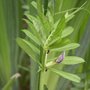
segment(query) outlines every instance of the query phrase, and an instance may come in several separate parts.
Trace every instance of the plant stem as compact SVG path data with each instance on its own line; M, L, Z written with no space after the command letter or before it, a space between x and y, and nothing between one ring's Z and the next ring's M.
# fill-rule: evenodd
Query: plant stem
M44 90L44 85L43 81L44 83L43 72L42 70L40 73L40 81L39 86L39 90Z
M47 54L46 49L45 51L42 47L41 49L41 53L40 56L41 54L41 59L40 60L42 64L42 69L39 73L39 90L44 90L45 80L45 72L46 74L45 70L45 66L47 59Z
M41 71L40 74L40 79L39 90L48 90L46 89L47 87L47 72L45 71Z

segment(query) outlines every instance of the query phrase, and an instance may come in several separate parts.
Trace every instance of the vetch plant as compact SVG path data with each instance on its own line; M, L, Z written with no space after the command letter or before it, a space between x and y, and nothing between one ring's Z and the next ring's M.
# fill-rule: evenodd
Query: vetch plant
M38 13L35 16L28 13L25 13L28 19L24 19L27 23L29 27L30 28L22 30L25 35L27 36L27 40L26 38L22 39L23 38L17 38L17 42L20 47L31 57L31 61L32 60L38 64L38 71L37 71L39 75L39 83L38 90L43 90L47 87L48 88L44 82L44 80L43 80L45 76L44 74L47 74L48 71L50 71L65 78L78 83L79 81L80 83L80 77L76 76L78 75L73 74L60 70L58 70L58 68L54 67L59 65L59 68L61 64L65 65L70 65L82 63L85 61L82 58L74 56L67 56L67 52L70 50L78 48L80 45L77 43L72 43L68 36L74 31L73 27L69 26L67 26L68 21L70 21L75 15L78 11L82 9L83 5L82 6L71 13L69 15L69 11L68 11L61 17L56 21L54 20L54 16L52 12L48 9L47 10L37 3L37 5L34 1L34 4L32 4L36 9Z

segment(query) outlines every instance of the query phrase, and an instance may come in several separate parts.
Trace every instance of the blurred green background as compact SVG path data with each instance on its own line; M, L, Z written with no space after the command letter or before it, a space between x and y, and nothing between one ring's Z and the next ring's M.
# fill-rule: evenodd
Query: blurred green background
M34 9L31 4L32 1L37 1L35 0L0 0L0 90L2 90L2 87L9 81L11 76L18 72L21 74L21 77L12 84L8 90L37 90L37 78L36 67L32 68L32 63L35 67L35 63L30 61L30 59L18 46L16 42L16 39L18 36L25 37L21 32L22 27L23 28L27 28L28 27L26 23L23 20L23 18L27 18L24 15L25 11L27 11L31 13L32 14L36 14L35 10ZM51 90L90 90L90 48L90 12L89 14L90 8L90 0L43 0L43 4L48 4L48 2L51 2L52 6L51 10L55 12L56 13L69 9L79 7L84 3L87 1L87 2L82 10L76 14L76 16L67 24L74 27L74 31L72 35L71 36L72 41L80 43L81 47L76 50L72 51L71 50L69 54L79 56L85 59L86 62L83 64L71 66L65 66L63 69L70 72L77 73L82 79L81 83L78 84L57 76L58 77L54 77L54 75L50 75L48 86L50 89ZM59 17L61 15L57 14L55 18ZM40 0L36 0L39 2L40 2Z

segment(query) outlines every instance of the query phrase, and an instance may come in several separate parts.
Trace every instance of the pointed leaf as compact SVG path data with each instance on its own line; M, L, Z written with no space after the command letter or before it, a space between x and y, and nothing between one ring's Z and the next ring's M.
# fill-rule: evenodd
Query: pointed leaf
M56 36L60 36L64 28L66 23L65 23L65 18L63 17L59 20L59 22L56 22L56 25L55 25L56 29L53 36L54 36L54 38L56 38ZM56 26L57 26L57 27Z
M32 22L36 30L39 32L41 27L39 20L35 17L29 14L26 14L27 18Z
M62 71L51 68L50 69L51 71L65 78L78 83L80 82L80 77L79 77L76 75Z
M46 39L46 34L50 29L49 27L49 30L45 29L47 27L48 28L46 25L44 28L44 24L49 26L50 27L50 25L48 25L48 23L47 22L43 23L42 20L41 22L39 17L35 17L31 15L26 14L26 15L30 21L32 21L33 24L35 29L38 30L36 31L40 33L38 34L40 34L42 38ZM47 21L45 17L42 18L45 18L46 22Z
M66 38L68 39L64 38L66 39L60 39L62 40L59 39L54 43L48 47L50 47L50 49L57 48L64 46L68 44L70 44L70 39Z
M33 51L33 50L30 46L30 45L27 41L23 40L25 39L17 38L17 40L16 40L19 46L29 55L32 59L33 60L38 63L40 64L39 61L39 56L37 52L34 52L37 50Z
M56 38L49 43L48 46L52 46L50 45L54 46L52 45L54 44L58 41L61 41L61 39L62 38L58 37Z
M49 34L52 28L52 27L47 17L42 14L39 16L39 19L43 27L43 31L46 36L46 38Z
M65 59L60 63L64 64L68 64L66 65L71 64L77 64L85 62L84 59L80 58L81 57L71 56L66 56Z
M47 16L49 21L51 25L54 25L54 19L52 14L48 9L47 14Z
M34 1L32 1L31 4L36 10L37 8L37 3Z
M39 45L40 45L40 42L38 38L30 32L29 31L24 29L25 30L22 30L26 35L36 43Z
M59 48L55 48L50 50L53 51L58 51L56 52L61 51L62 51L74 49L80 46L79 44L75 43L70 43L72 44L68 44Z
M61 38L61 34L63 29L64 29L65 25L65 18L63 16L61 20L58 21L60 22L56 22L55 25L54 29L52 31L49 35L47 39L46 38L45 46L47 47L50 42L51 42L51 43L56 41L57 39L55 38L59 37L59 40Z
M61 38L65 38L66 37L72 33L74 29L73 28L69 26L70 27L65 28L62 33Z
M34 23L32 23L28 20L27 19L23 19L28 25L31 33L34 35L43 43L43 41L41 37L40 38L40 33L36 30L33 24Z

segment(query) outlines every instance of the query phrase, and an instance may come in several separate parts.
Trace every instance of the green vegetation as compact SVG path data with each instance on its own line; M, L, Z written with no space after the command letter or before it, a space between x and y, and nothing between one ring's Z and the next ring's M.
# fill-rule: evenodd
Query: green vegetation
M12 0L4 1L6 0L1 0L0 3L0 13L1 11L0 18L0 90L89 90L90 88L90 80L89 71L90 67L89 64L90 54L89 56L90 50L90 39L89 41L90 36L90 32L89 28L90 20L89 21L90 15L90 1L88 0L87 1L83 0L74 0L76 1L68 0L16 0Z

